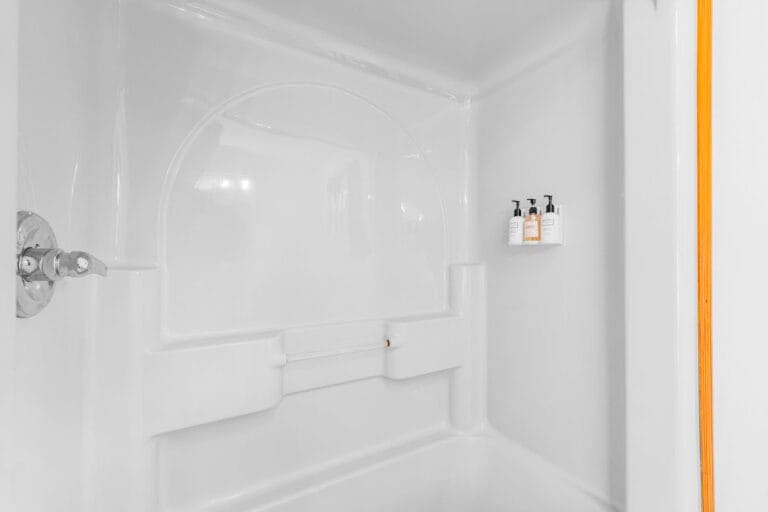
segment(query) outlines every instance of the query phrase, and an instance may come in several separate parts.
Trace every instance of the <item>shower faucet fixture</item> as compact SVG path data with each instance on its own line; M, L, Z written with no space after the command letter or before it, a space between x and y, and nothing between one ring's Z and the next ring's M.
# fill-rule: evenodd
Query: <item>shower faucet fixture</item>
M57 282L67 277L82 277L93 274L103 276L107 276L107 268L104 263L89 253L80 251L67 252L59 248L51 226L40 216L32 212L21 211L17 213L17 318L28 318L38 313L50 302Z
M79 251L67 252L60 249L27 248L19 257L19 265L18 274L27 281L57 281L65 277L79 277L91 274L106 276L107 269L104 263L87 253Z

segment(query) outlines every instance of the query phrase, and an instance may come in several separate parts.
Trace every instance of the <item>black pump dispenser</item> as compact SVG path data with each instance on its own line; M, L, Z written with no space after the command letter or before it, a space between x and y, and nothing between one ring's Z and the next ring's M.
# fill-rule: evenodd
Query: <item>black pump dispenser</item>
M538 210L536 206L536 199L532 198L528 198L528 200L531 204L528 213L532 215L538 214Z
M554 213L555 211L555 207L553 203L552 204L553 196L551 195L545 195L544 197L548 198L548 203L545 208L546 213Z
M520 208L520 201L518 200L512 200L513 203L515 203L515 208L513 213L513 217L521 217L522 215L522 211Z

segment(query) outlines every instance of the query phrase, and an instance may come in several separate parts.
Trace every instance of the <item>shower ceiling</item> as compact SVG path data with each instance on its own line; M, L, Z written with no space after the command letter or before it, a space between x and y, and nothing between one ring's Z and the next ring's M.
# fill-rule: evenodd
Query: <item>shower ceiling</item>
M470 93L489 87L532 62L564 48L594 32L595 25L604 25L614 0L423 0L415 1L341 0L171 0L175 4L189 7L221 10L246 16L272 31L285 34L299 34L305 47L310 33L313 46L331 44L335 55L414 76L427 77L431 84Z

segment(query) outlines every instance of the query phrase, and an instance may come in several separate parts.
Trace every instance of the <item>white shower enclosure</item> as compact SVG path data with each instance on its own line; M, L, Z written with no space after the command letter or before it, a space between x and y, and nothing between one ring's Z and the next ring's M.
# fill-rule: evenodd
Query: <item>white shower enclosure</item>
M2 252L0 346L0 509L18 512L451 511L570 512L697 510L695 350L695 254L694 92L695 2L664 0L424 0L417 2L329 0L14 0L4 3L0 29L0 192ZM31 318L15 319L16 211L32 211L49 221L62 248L88 251L109 265L108 276L61 280L48 307ZM565 245L509 247L506 238L512 202L548 194L567 207Z

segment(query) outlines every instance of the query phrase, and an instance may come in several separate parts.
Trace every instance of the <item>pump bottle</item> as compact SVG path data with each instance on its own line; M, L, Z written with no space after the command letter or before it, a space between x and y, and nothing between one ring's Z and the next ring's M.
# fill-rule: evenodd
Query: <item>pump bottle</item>
M541 217L536 206L536 199L530 198L529 197L530 207L524 221L524 239L523 243L526 245L538 244L541 239Z
M543 196L549 201L545 207L545 212L541 218L541 242L545 244L556 244L562 242L561 227L561 220L555 206L552 202L553 198L552 194Z
M515 205L513 215L509 220L508 245L523 245L524 221L520 207L520 200L514 200L512 201Z

